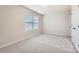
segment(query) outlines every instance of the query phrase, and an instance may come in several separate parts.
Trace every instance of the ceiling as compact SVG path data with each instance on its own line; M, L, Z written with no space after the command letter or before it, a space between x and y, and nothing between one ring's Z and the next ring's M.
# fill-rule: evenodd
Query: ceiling
M33 10L34 11L35 11L41 14L45 14L43 15L55 12L59 12L68 11L70 10L70 6L68 5L25 5L25 7L26 7Z

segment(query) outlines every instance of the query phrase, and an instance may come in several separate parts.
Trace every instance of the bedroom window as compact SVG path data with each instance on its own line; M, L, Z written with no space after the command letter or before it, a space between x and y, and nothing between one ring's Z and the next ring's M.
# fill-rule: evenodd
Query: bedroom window
M36 16L26 16L25 20L24 21L25 31L29 31L36 30L39 28L39 18Z

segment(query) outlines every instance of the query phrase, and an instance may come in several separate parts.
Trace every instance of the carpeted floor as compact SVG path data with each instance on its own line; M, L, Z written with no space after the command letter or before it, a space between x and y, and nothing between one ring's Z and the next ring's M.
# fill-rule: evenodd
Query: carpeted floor
M19 42L3 48L0 48L0 52L3 53L75 53L75 50L71 42L69 37L65 37L53 35L43 34L44 35L40 35L31 39L27 39Z

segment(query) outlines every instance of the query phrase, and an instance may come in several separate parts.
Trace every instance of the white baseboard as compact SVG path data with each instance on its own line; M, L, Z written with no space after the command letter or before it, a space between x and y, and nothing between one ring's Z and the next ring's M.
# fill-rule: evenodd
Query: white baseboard
M0 48L1 48L11 45L20 41L24 40L25 39L21 39L14 41L1 45L0 44Z
M61 35L55 34L43 33L45 34L52 35L61 36L68 37L72 37L70 36Z

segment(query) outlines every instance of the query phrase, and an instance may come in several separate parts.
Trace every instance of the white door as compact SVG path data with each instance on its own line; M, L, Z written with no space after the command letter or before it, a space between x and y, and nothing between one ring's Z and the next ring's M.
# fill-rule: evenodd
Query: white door
M71 32L72 40L74 44L74 45L78 51L79 53L79 9L77 5L76 6L72 6L71 13L71 25L72 23L71 28Z

